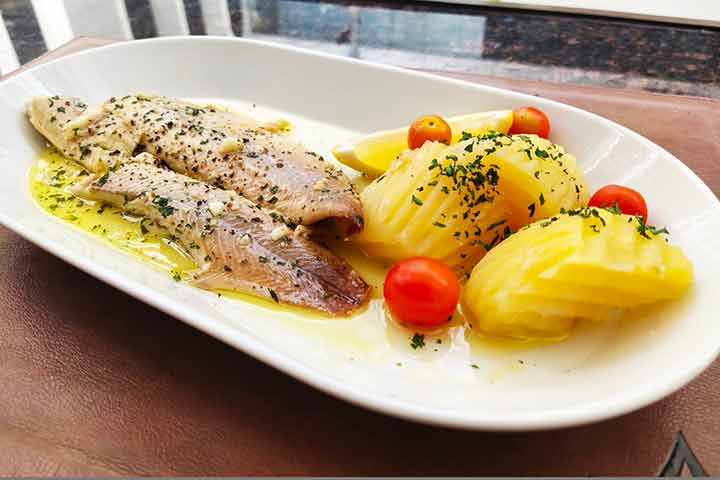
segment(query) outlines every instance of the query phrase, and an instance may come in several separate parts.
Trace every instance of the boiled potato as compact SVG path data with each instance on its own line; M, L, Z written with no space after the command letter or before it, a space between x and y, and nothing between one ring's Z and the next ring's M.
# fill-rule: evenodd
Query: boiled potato
M393 260L397 260L412 256L427 256L439 259L451 266L478 260L490 246L497 243L510 232L507 224L508 204L497 191L498 169L476 159L466 151L467 141L449 147L437 142L426 142L421 148L405 151L384 174L371 183L361 194L365 221L364 230L353 239L367 254Z
M576 319L583 318L601 321L618 317L624 309L681 296L692 283L692 266L679 248L670 245L651 227L646 227L639 218L595 208L581 208L536 222L513 235L495 248L475 266L463 293L463 304L471 313L474 326L485 333L524 339L542 337L564 337Z
M563 209L568 210L585 206L589 198L587 186L584 177L573 156L565 152L563 148L535 135L524 134L510 135L496 133L478 137L472 140L472 154L482 156L485 163L498 165L500 174L499 190L511 208L510 224L514 230L536 220L546 218L558 213Z
M368 254L394 260L417 255L434 257L454 266L479 260L485 252L516 229L538 218L545 218L566 209L582 206L587 202L587 187L573 157L548 141L533 135L507 135L491 131L484 135L467 138L450 147L437 142L426 142L420 149L404 151L384 174L371 183L361 194L365 220L364 231L354 239Z

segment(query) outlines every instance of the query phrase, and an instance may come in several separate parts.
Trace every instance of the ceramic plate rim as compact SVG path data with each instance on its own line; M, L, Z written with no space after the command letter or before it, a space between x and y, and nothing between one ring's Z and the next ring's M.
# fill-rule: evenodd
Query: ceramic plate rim
M0 223L49 253L120 290L184 322L285 373L328 394L362 407L408 420L431 425L473 430L496 431L524 431L553 429L586 424L615 417L642 408L682 388L712 363L720 353L720 344L704 359L671 377L654 383L646 389L616 395L604 400L535 413L520 413L499 418L479 411L470 413L446 411L396 400L352 386L345 385L276 349L264 342L159 293L146 289L138 282L128 279L95 261L78 256L58 242L46 239L38 232L26 227L0 211ZM480 91L510 93L515 96L532 99L537 97L514 91L402 68L251 39L216 36L173 36L114 43L77 52L33 66L0 82L0 88L40 70L78 56L90 56L98 50L122 49L132 44L143 43L204 42L235 42L259 45L265 48L284 50L304 55L321 57L342 63L355 63L370 68L441 81L449 85L473 88ZM689 167L663 148L628 128L580 108L543 98L544 101L592 118L596 121L610 125L653 149L662 150L686 172L695 185L714 205L714 209L720 211L720 202L710 189Z

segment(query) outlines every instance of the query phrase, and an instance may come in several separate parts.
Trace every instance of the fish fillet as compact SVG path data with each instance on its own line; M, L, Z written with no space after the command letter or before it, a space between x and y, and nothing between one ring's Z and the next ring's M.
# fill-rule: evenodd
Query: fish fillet
M217 106L197 105L165 97L138 94L112 98L98 109L90 112L79 99L64 97L42 97L34 99L28 112L31 122L47 139L66 155L80 161L91 170L100 171L105 166L130 159L133 153L142 150L154 155L175 171L227 190L233 190L259 205L279 212L286 223L293 225L309 225L332 218L346 234L361 229L363 221L362 207L358 196L348 179L340 170L289 136L264 128L248 118Z
M258 206L234 192L223 190L155 165L152 155L144 153L116 168L89 178L74 187L74 193L81 197L107 203L150 220L159 228L171 234L193 257L200 267L192 276L194 284L204 289L239 291L293 305L308 307L331 314L348 314L363 303L368 293L368 286L347 263L305 236L306 227L298 226L293 230Z
M27 111L28 117L32 125L65 156L79 162L91 172L101 172L131 158L140 140L140 133L126 120L100 108L92 109L78 98L74 97L52 96L54 97L36 97L28 104Z

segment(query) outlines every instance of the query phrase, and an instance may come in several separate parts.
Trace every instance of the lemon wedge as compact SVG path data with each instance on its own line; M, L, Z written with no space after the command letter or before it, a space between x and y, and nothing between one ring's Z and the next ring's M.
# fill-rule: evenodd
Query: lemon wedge
M408 148L407 139L409 126L395 129L379 131L343 144L337 145L331 153L342 163L352 168L363 172L372 177L378 176L385 172L395 158L401 153ZM463 131L475 136L493 130L502 133L507 133L513 122L513 114L511 110L500 110L450 117L445 119L451 127L453 144L461 138Z

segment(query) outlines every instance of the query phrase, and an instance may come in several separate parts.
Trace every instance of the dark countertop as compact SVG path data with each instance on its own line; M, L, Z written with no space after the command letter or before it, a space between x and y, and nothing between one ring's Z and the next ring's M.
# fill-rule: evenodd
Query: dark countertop
M120 0L127 15L126 21L132 34L119 35L126 38L146 38L168 33L166 16L172 3L184 11L184 25L178 27L181 34L229 34L284 43L401 66L539 80L597 85L720 98L720 29L576 15L422 2L278 0L232 0L212 2L197 0L167 0L166 4L144 0ZM0 0L0 11L21 65L48 50L41 28L44 13L34 10L30 0ZM99 35L96 16L106 14L109 1L66 0L73 35ZM79 3L83 3L82 15L73 15ZM217 11L203 11L203 7L212 4ZM118 37L113 29L106 36Z

